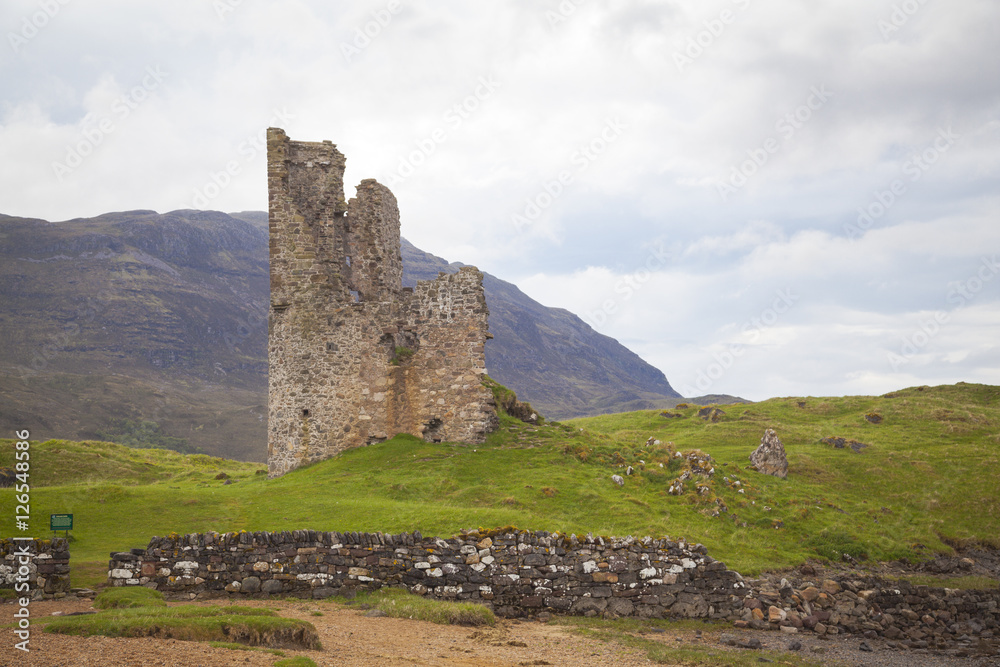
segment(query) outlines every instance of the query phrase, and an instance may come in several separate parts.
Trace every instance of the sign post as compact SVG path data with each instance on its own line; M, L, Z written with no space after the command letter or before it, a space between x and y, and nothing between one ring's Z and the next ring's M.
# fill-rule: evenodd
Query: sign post
M50 514L50 529L54 532L61 530L66 531L66 537L69 538L69 532L73 527L73 514Z

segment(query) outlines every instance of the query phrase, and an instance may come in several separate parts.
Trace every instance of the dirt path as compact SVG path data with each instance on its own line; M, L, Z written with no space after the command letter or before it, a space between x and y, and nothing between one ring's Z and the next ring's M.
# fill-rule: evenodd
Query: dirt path
M289 656L304 655L325 666L413 665L502 666L533 665L650 665L643 653L618 646L572 635L562 628L536 623L502 623L499 627L478 629L439 625L413 620L366 617L365 612L324 603L270 602L252 601L245 604L275 609L283 616L308 620L318 629L323 651L283 651ZM29 655L14 649L15 638L10 628L0 629L0 666L19 665L44 667L135 666L159 666L272 665L279 657L263 652L212 648L202 643L156 639L113 639L101 637L80 638L44 633L36 625L32 632ZM90 600L35 602L29 607L35 619L57 612L69 613L91 610ZM9 623L14 606L4 605L0 623ZM313 616L312 611L322 611L322 616Z
M438 625L414 620L367 616L365 611L327 603L304 601L247 601L242 604L271 608L283 616L310 621L317 629L323 647L321 651L284 650L286 656L305 655L323 666L414 665L498 666L545 665L651 665L644 652L576 635L563 626L531 622L503 621L495 628L470 628ZM245 651L217 648L195 642L155 639L114 639L103 637L73 637L43 633L37 624L33 629L28 655L13 648L16 639L11 628L0 628L0 666L22 665L43 667L176 666L272 665L279 657L262 651ZM823 664L862 665L885 667L974 667L1000 664L995 658L951 658L927 653L889 650L882 641L869 641L873 652L861 652L859 638L820 639L811 635L791 636L776 632L742 631L707 625L705 631L668 629L644 637L670 646L709 645L719 650L728 650L718 643L723 632L736 635L742 642L756 637L767 650L785 651L792 641L799 641L801 654ZM92 610L90 601L73 599L31 603L33 618ZM15 606L7 604L0 607L0 624L9 624Z

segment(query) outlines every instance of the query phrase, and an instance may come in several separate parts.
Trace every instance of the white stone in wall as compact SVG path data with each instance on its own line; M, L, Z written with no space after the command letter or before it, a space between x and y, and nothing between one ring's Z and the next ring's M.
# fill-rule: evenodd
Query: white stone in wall
M649 579L657 575L657 571L655 567L651 567L640 570L639 577L643 579Z
M427 576L432 577L442 577L444 573L443 573L442 569L438 568L434 568L427 571Z
M583 563L583 573L588 574L593 573L599 569L597 564L595 560L591 560ZM655 569L654 572L655 575Z

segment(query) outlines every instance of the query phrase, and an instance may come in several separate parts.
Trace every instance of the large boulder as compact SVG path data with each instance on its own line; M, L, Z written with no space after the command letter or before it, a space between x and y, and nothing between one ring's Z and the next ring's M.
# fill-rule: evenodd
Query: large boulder
M758 472L782 478L787 478L788 464L785 450L773 429L767 429L761 440L761 444L749 457L752 464Z

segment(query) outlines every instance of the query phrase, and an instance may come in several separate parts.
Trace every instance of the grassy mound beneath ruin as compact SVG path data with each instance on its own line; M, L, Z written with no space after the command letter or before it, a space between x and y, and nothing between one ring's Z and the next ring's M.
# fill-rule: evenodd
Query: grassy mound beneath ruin
M119 595L116 588L105 591L96 598L94 606L103 610L94 614L60 617L46 623L45 632L80 636L145 637L211 642L231 642L255 646L302 649L318 649L320 645L316 630L309 622L281 617L271 610L236 606L200 606L188 605L167 607L158 592L136 588Z
M963 385L912 388L877 397L781 398L704 413L694 405L666 411L645 411L534 425L503 417L500 430L481 445L427 443L407 435L349 452L270 481L245 463L96 443L57 441L32 444L32 473L52 486L32 485L33 522L50 513L73 512L76 522L71 546L74 586L95 584L104 578L108 552L146 546L151 536L179 532L300 529L399 532L419 530L425 535L449 536L465 528L507 526L582 534L682 537L708 546L712 555L745 574L793 566L811 558L839 561L921 559L960 545L1000 545L1000 386ZM767 428L775 429L789 455L787 480L748 471L748 458ZM11 465L13 448L0 445L0 466ZM13 508L13 489L0 489L0 500ZM12 516L0 520L0 532L13 533ZM866 447L837 447L838 438ZM76 578L85 571L93 580Z

